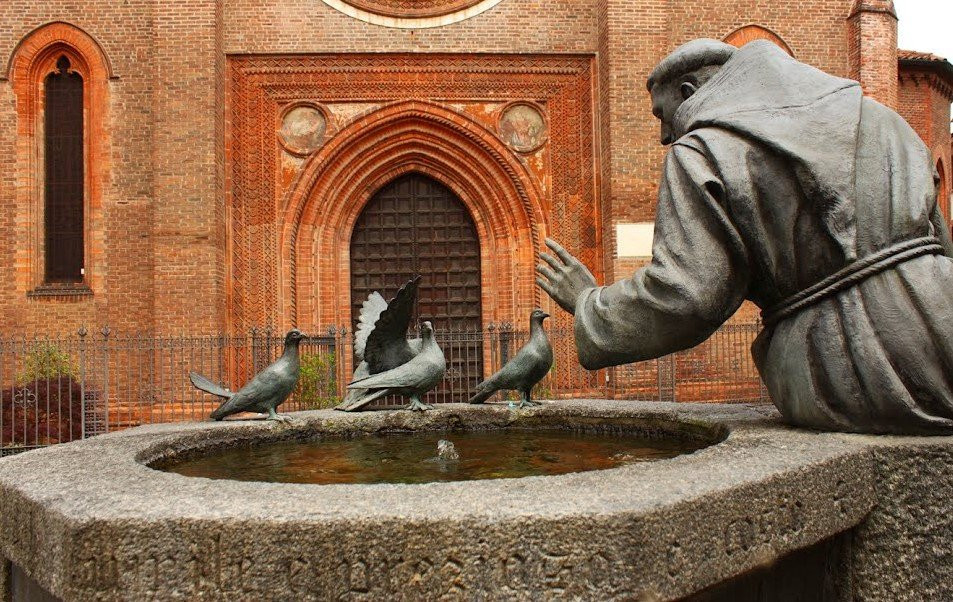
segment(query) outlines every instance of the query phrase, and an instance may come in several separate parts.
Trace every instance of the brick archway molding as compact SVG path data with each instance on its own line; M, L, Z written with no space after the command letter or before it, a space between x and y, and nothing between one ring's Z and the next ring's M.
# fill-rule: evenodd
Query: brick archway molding
M527 315L539 300L533 273L539 246L546 231L541 194L520 160L491 131L462 113L434 103L419 101L400 101L384 107L349 124L306 162L289 195L283 217L281 240L281 293L285 322L309 330L350 323L350 238L357 218L374 193L397 176L416 171L433 178L450 188L469 209L476 225L481 248L483 323L523 321L520 316Z

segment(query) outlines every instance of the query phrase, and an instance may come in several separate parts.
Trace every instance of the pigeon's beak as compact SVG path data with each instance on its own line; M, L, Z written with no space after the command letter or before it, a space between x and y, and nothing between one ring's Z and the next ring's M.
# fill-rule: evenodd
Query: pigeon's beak
M550 314L544 312L542 315L543 320L544 319L552 317L550 315Z

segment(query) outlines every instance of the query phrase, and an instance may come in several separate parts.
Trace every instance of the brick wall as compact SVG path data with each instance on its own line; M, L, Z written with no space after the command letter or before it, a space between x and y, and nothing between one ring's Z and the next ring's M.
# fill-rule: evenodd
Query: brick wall
M678 45L698 37L724 38L746 25L757 24L782 40L798 59L840 76L847 76L852 72L847 43L847 18L852 2L840 0L817 0L799 3L795 11L789 4L763 0L700 2L677 0L666 3L643 3L641 10L633 10L633 1L605 0L600 24L600 47L606 49L601 56L603 117L610 125L603 127L604 180L610 182L603 199L605 253L609 274L614 280L630 274L627 264L615 260L615 231L612 225L618 222L653 221L662 158L665 150L658 142L658 125L651 113L650 97L644 86L645 79L655 64Z
M939 196L940 207L949 220L950 216L950 174L951 160L950 137L950 102L953 97L953 85L934 69L924 66L900 68L898 111L910 124L921 137L934 154L934 159L942 166L939 170L943 176Z
M225 220L220 158L222 130L222 72L220 38L222 0L163 0L155 5L155 53L156 69L154 101L156 123L154 148L155 172L153 240L155 247L156 330L161 333L219 331L224 319Z
M4 332L74 332L82 325L109 324L118 328L151 327L153 315L152 259L153 143L153 88L154 64L151 50L154 34L151 0L116 2L112 0L52 0L41 2L10 0L0 3L0 77L6 77L7 62L21 43L32 31L49 22L66 21L87 32L101 47L110 62L114 78L108 82L109 102L104 108L109 145L104 158L110 166L101 199L103 229L94 236L103 254L94 267L101 277L91 296L40 298L27 298L28 286L19 284L15 271L17 253L30 243L28 232L30 224L16 215L29 213L18 204L16 178L21 166L17 156L17 126L14 81L0 81L0 283L0 299Z
M866 94L875 98L889 107L896 109L898 101L898 64L894 52L897 46L897 19L893 0L855 0L848 21L849 49L852 67L850 77L857 80L861 83Z
M317 0L227 0L224 41L226 53L316 53L339 52L532 52L573 53L594 51L597 32L593 0L505 0L485 13L459 23L430 29L408 30L383 27L356 20ZM630 2L634 7L642 2Z
M444 27L416 30L393 29L360 22L316 0L53 0L45 3L9 0L0 5L0 65L31 30L49 21L64 20L79 26L100 43L117 77L109 82L110 181L103 193L103 282L90 298L29 300L25 291L8 285L0 287L0 305L9 317L7 328L73 330L83 323L169 332L219 330L227 324L232 267L229 175L224 171L229 142L225 108L226 56L385 53L432 53L574 55L594 58L590 113L593 151L592 206L583 208L595 216L595 232L577 231L567 245L580 248L595 241L603 250L589 262L610 281L629 275L632 262L615 259L615 223L653 220L663 148L658 144L658 129L643 82L654 64L679 44L699 36L721 38L754 23L782 39L797 58L840 76L867 76L869 90L878 90L878 76L890 94L890 58L875 63L861 61L863 49L895 46L895 34L881 12L862 12L850 21L854 0L811 0L792 5L771 0L656 1L642 0L506 0L479 16ZM12 282L18 244L16 201L16 126L13 89L8 81L0 84L0 282ZM554 164L542 164L540 182L549 203L565 191L552 189ZM262 199L279 209L288 188L277 186ZM931 106L933 126L944 117L941 103ZM295 178L294 168L285 164L284 186Z

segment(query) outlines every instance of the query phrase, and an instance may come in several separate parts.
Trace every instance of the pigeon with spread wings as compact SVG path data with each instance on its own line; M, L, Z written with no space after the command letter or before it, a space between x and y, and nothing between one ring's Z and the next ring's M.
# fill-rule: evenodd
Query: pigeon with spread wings
M393 369L408 363L421 352L423 342L421 338L408 340L407 333L413 314L421 277L417 276L399 289L395 296L388 304L379 292L372 292L363 304L355 334L355 353L360 361L353 375L353 380L358 381ZM370 403L383 395L370 396L367 389L349 388L347 397L336 409L343 411L355 411L363 409Z
M421 348L419 353L409 361L393 369L355 381L348 385L348 389L364 391L359 403L362 406L386 395L395 394L410 397L411 402L407 409L418 411L433 409L421 401L421 397L440 383L444 376L446 368L446 359L434 336L433 325L426 320L421 327Z

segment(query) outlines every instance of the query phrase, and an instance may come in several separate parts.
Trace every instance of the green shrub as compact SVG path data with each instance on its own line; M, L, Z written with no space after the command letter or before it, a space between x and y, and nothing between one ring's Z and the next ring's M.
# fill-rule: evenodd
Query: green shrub
M69 354L61 350L54 344L50 342L36 342L25 355L23 369L17 376L17 382L22 384L76 376L76 372Z
M300 376L296 391L299 403L303 409L320 409L333 407L340 402L337 394L336 371L336 357L334 353L319 353L311 355L302 355L300 363Z
M36 342L23 354L21 370L15 374L15 386L3 386L0 395L0 446L8 448L27 447L60 443L82 438L83 389L76 376L77 372L69 355L50 342Z

